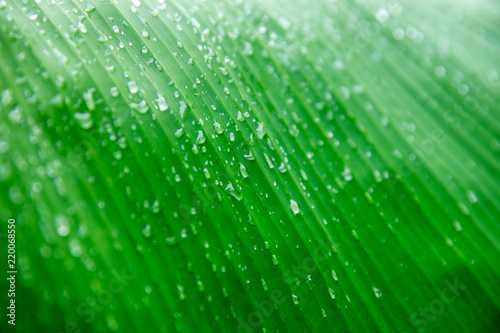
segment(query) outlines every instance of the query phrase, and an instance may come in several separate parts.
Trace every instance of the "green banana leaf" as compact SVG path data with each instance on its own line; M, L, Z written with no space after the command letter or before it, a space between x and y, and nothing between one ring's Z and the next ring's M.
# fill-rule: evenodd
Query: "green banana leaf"
M62 333L107 332L496 332L500 326L500 63L499 2L490 0L465 1L275 0L0 0L0 205L2 256L2 332L43 332Z

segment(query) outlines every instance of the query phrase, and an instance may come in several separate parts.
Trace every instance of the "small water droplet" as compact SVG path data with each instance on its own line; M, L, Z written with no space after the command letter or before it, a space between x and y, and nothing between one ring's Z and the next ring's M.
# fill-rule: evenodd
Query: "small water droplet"
M157 99L155 100L157 103L159 110L162 111L162 112L167 110L168 108L168 106L165 100L164 96L163 96L159 93L157 93Z
M224 131L223 127L218 123L219 122L214 121L214 127L217 134L222 134Z
M249 154L244 155L244 158L248 160L254 160L254 155L253 157L252 152L247 153Z
M259 139L263 139L266 133L264 129L264 127L262 123L259 123L256 131L257 136Z
M262 286L265 291L269 290L268 289L268 287L264 279L261 279L262 283Z
M248 172L243 164L240 163L240 171L242 175L244 178L248 178L249 175Z
M182 127L178 129L177 129L175 133L174 132L175 137L180 138L184 133L184 131Z
M274 165L272 161L266 153L264 153L264 156L267 163L270 169L271 167L271 169L274 168Z
M117 87L111 87L110 89L110 93L112 97L118 97L119 95L119 91Z
M89 113L79 113L77 112L73 115L80 127L81 127L84 129L90 129L93 125L94 124L92 119L91 118L91 114Z
M138 88L135 81L130 81L126 84L128 84L129 92L133 94L137 93L138 92Z
M206 140L205 136L204 135L203 131L199 130L198 133L197 139L196 140L196 144L203 144Z
M152 237L151 236L151 225L149 224L148 223L142 231L143 236L146 238Z
M292 200L290 200L290 207L292 211L295 214L293 215L297 215L300 212L299 207L296 201Z
M149 109L149 107L147 105L145 100L140 101L142 102L136 103L131 102L130 105L131 109L133 109L142 114L145 114Z
M475 203L478 201L476 194L471 190L468 190L466 193L467 197L469 201L470 202L474 204Z
M338 277L335 271L332 269L332 275L334 280L337 281L338 281Z
M331 299L335 299L336 297L335 293L333 289L329 288L328 291L329 289L329 294L331 298Z
M373 287L374 295L375 293L376 298L380 298L382 296L382 292L378 289L379 288Z

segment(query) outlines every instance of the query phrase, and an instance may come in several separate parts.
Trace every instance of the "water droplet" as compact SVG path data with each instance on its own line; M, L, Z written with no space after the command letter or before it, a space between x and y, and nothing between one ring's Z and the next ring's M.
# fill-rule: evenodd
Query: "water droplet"
M240 112L242 111L238 111L237 120L241 122L242 122L246 119L242 116L244 115Z
M331 299L335 299L336 297L335 293L333 289L329 288L329 290L328 288L329 294L331 298Z
M345 167L341 174L342 174L342 175L344 179L344 181L348 182L353 179L352 173L350 169L347 167Z
M389 12L385 9L381 9L377 11L375 15L376 20L381 23L386 21L389 17Z
M168 246L173 246L177 244L176 240L174 236L170 237L167 237L165 240L165 241Z
M87 31L87 29L85 25L81 22L79 22L77 28L78 26L78 28L82 33L86 33Z
M74 257L79 257L84 253L86 249L85 249L77 238L74 238L69 241L69 248L70 254Z
M373 287L374 295L375 293L376 298L380 298L382 296L382 292L378 289L379 288Z
M357 234L356 230L353 229L352 232L352 234L355 239L359 239L359 235Z
M89 113L80 113L76 112L74 115L74 117L79 125L81 127L84 129L90 129L93 125L93 121L91 118L91 114Z
M143 236L146 238L152 237L151 236L151 228L150 224L147 224L143 230L142 231Z
M295 214L293 215L297 215L300 212L299 207L296 201L292 200L290 200L290 207L292 211Z
M130 105L131 108L142 114L145 114L149 109L149 107L147 105L145 100L140 101L142 102L136 103L131 102Z
M157 99L155 100L157 103L159 110L162 111L162 112L167 110L168 108L168 106L166 102L164 97L159 93L157 93Z
M268 287L264 279L261 279L262 283L262 286L265 291L268 291Z
M264 153L264 156L269 167L269 168L273 169L271 168L274 168L274 164L273 163L266 153Z
M130 81L126 84L128 84L128 86L130 93L134 94L138 92L138 88L135 81Z
M276 265L280 264L279 263L278 259L277 259L276 255L272 255L273 264Z
M178 295L178 296L180 300L185 300L185 298L184 287L181 285L177 285Z
M156 214L160 212L160 205L158 200L155 200L152 205L150 209L151 209L152 213Z
M293 303L297 305L297 303L298 305L300 301L299 297L293 294L292 295Z
M197 283L197 289L199 292L203 292L204 290L204 288L203 281L199 280L195 283Z
M243 197L242 196L241 194L236 191L235 190L231 182L229 182L225 189L229 194L239 201L241 201Z
M248 160L254 160L254 156L253 158L252 152L247 153L249 154L244 155L244 158Z
M180 138L184 133L184 132L183 128L178 128L180 129L177 129L174 135L176 136L174 137Z
M259 123L257 128L256 133L259 139L263 139L266 133L265 131L262 123Z
M84 92L83 94L83 98L85 101L89 110L92 111L95 109L95 102L93 96L93 94L95 90L95 88L91 88Z
M214 121L214 125L213 123L216 133L218 134L222 134L224 131L224 130L220 124L218 122Z
M338 281L338 277L335 271L332 269L332 275L334 280L337 281Z
M180 105L179 114L181 119L184 119L185 115L185 113L187 106L185 102L183 101L179 101Z
M246 178L249 176L248 172L243 164L240 163L240 171L243 177Z
M119 91L117 87L111 87L110 89L110 93L112 97L118 97L119 95Z
M196 144L203 144L206 140L205 136L204 135L203 131L199 130L198 133L197 139L196 140Z
M69 235L70 229L69 222L66 216L58 214L55 217L55 226L57 234L61 237L65 237Z
M478 200L474 192L470 190L469 189L466 193L467 197L470 202L474 204L474 202L475 204Z
M438 77L440 78L445 76L446 72L446 69L442 66L436 66L434 70L434 74Z

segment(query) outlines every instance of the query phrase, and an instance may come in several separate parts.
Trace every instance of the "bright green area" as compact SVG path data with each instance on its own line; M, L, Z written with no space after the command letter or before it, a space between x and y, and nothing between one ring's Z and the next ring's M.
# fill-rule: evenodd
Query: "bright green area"
M498 3L492 0L395 2L279 0L220 1L0 0L0 207L2 252L7 256L7 219L16 218L17 332L424 332L494 332L500 324L500 106ZM1 331L13 331L2 312ZM2 281L2 295L9 287Z

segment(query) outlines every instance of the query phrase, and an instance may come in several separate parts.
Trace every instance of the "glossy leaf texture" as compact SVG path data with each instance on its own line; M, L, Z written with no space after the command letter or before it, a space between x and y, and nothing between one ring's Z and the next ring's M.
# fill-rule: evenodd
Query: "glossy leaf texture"
M282 0L216 1L0 0L0 197L2 222L15 217L17 225L18 305L18 332L37 332L493 332L499 325L500 174L499 37L497 26L500 8L496 1L332 1Z

